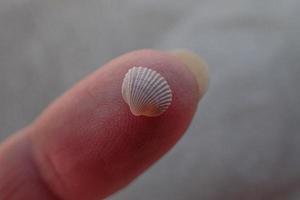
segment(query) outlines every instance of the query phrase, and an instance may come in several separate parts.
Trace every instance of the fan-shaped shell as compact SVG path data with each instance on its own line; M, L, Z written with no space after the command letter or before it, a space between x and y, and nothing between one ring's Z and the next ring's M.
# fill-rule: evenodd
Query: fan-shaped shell
M134 115L138 116L142 115L151 117L160 115L168 108L171 103L172 99L172 92L169 85L164 77L156 71L149 68L143 67L133 67L127 72L124 78L122 86L122 96L125 101L129 106L131 111Z

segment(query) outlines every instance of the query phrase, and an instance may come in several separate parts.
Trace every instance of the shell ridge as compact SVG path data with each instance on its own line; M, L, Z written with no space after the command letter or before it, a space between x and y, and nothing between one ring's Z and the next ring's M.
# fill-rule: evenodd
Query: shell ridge
M131 90L131 81L132 83L131 76L131 68L127 73L125 77L127 85L125 87L128 87L124 89L127 91L126 92L127 103L130 104L131 98L130 100L130 96L129 94Z
M157 74L159 75L158 73L153 70L146 68L144 69L148 71L146 72L150 72L151 76L147 77L148 73L147 73L144 78L143 76L144 83L142 88L141 89L142 91L141 92L145 95L141 95L140 94L141 98L139 98L137 103L138 103L137 107L141 107L143 106L145 101L149 98L149 94L148 90L149 86L151 89L152 85L152 82L155 80L151 79L153 75Z
M135 76L137 84L135 84L136 87L135 92L133 98L133 103L135 106L136 110L140 110L139 101L139 96L140 98L142 91L143 93L144 78L146 71L147 68L138 67L138 69L135 74Z
M132 78L134 82L133 81L132 86L131 99L132 100L131 103L134 104L135 104L135 99L137 91L139 84L139 80L137 75L141 70L141 68L140 67L136 67L136 69L132 71Z
M168 92L171 90L167 87L162 86L162 87L156 90L155 93L157 95L153 95L149 100L148 103L152 103L153 100L158 98L160 95L164 95L168 93Z
M149 97L147 101L148 103L151 98L152 100L153 95L156 94L156 93L160 88L163 83L164 85L164 80L162 79L160 75L159 74L157 82L154 82L156 83L152 85L152 89L153 88L150 94L149 93Z
M166 99L164 98L169 99L173 98L172 97L171 92L170 94L169 90L165 90L167 91L163 91L158 94L158 95L151 99L150 103L149 101L150 105L152 103L161 102L159 101Z
M160 100L160 105L162 105L170 103L169 98L171 97Z
M152 96L152 92L155 88L154 86L156 81L160 78L158 73L157 73L154 71L152 71L151 78L152 78L150 82L149 82L147 86L149 86L145 89L149 92L147 92L147 97L145 97L141 103L143 104L147 102L148 99ZM150 80L150 77L149 78Z
M127 82L127 84L128 90L126 94L128 103L127 101L127 103L130 105L132 102L131 97L130 93L131 95L133 82L134 80L132 78L132 70L133 70L136 68L134 67L128 71Z
M171 101L169 100L173 97L171 96L166 96L168 97L161 96L165 99L160 98L154 99L150 102L148 103L151 104L157 104L160 103L158 104L163 103L169 101Z
M129 78L128 80L129 73L126 73L122 86L122 95L125 100L126 103L128 103L128 91L126 89L127 85L128 87L128 82Z
M148 74L147 73L148 77L146 75L145 81L148 82L144 85L143 90L145 91L149 91L149 87L151 86L151 81L153 81L152 78L155 74L153 70L147 70ZM144 105L144 101L148 98L148 94L146 95L141 95L142 97L140 98L138 107L142 107Z
M143 70L140 75L140 78L143 84L141 84L136 98L137 98L136 101L137 106L139 107L141 104L141 102L145 96L145 95L142 94L146 91L146 87L148 83L147 76L149 73L151 71L146 69L148 68L143 68Z

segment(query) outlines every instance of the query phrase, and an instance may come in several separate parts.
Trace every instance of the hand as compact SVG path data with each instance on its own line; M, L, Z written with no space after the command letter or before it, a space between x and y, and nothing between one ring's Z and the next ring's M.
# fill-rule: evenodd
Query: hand
M104 198L124 187L156 161L173 146L186 130L195 112L198 102L204 94L207 87L207 70L204 63L195 55L189 52L181 51L170 53L148 50L142 50L129 53L113 60L80 82L73 88L55 101L29 126L19 131L0 145L0 200L54 200L58 199L71 200L88 200ZM137 117L132 115L127 104L123 100L121 94L121 85L125 73L133 66L155 67L164 72L173 92L173 100L171 105L163 115L156 117Z

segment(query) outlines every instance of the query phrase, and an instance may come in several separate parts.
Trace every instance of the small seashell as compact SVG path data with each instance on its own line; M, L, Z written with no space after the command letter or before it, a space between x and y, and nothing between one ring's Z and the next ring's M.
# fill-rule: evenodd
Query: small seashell
M123 81L122 88L122 96L125 101L129 106L131 111L134 115L138 116L142 115L152 117L157 116L161 114L166 111L170 104L172 100L172 92L169 85L164 77L156 71L149 68L141 67L132 67L126 74Z

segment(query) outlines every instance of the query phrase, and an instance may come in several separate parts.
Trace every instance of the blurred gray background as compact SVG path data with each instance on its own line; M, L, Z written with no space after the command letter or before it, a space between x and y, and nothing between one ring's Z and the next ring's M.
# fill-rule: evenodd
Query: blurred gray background
M0 139L2 140L11 133L31 122L42 110L46 105L83 77L114 57L131 50L145 48L171 49L181 47L192 49L203 56L210 65L211 81L209 91L201 103L196 116L188 132L170 153L123 191L110 198L112 200L199 200L264 200L268 199L285 200L293 200L300 199L300 46L300 0L187 0L183 1L137 0L124 1L120 0L0 0Z

